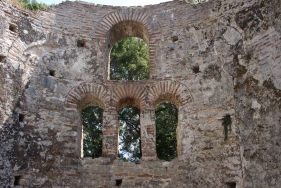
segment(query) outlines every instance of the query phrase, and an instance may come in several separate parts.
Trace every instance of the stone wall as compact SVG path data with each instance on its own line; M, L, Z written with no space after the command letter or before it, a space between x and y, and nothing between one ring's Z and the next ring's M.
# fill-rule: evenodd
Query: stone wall
M280 171L281 133L280 123L281 71L281 17L280 0L210 0L206 3L192 4L182 1L174 1L141 7L115 7L68 1L52 7L45 11L34 13L17 9L5 2L0 2L0 120L0 187L115 187L122 179L121 187L234 187L281 187ZM149 44L150 56L150 79L141 81L116 81L108 79L108 63L110 50L116 41L127 36L136 36L142 38ZM117 110L128 105L137 106L141 111L142 160L137 164L123 161L117 158L118 130ZM156 155L155 142L155 106L164 101L170 101L179 108L179 122L177 130L178 157L170 162L159 160ZM82 128L80 110L89 105L97 105L104 109L103 118L103 156L95 159L82 157L81 148ZM233 129L225 142L222 118L226 115L230 115Z

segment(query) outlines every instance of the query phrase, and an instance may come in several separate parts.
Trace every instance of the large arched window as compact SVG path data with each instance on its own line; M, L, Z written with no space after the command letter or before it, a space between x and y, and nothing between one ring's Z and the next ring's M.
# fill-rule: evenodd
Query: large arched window
M139 38L135 37L128 37L120 40L114 45L111 51L110 58L110 80L144 80L149 79L149 50L148 46L145 41Z
M149 78L149 41L149 34L147 30L143 24L137 21L129 20L125 21L122 21L112 26L107 34L106 45L107 43L106 53L108 57L107 62L107 70L108 74L107 79L114 80L141 80ZM136 71L137 69L145 67L142 71L142 74L139 74L141 71ZM147 74L144 77L143 74Z
M178 110L176 106L170 102L163 102L158 105L157 105L155 110L156 118L156 147L157 155L159 159L169 161L177 157L177 137L178 115Z
M103 109L97 106L88 106L81 111L83 130L83 153L84 157L88 157L97 158L101 156L102 156L102 127Z
M141 148L140 127L140 111L137 107L130 106L126 107L125 107L118 111L119 129L119 137L118 156L123 159L127 161L136 162L140 159L142 155Z

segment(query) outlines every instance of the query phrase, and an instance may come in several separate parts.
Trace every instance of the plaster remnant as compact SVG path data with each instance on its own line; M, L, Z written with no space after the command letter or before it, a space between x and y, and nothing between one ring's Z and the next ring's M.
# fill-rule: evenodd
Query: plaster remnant
M242 37L240 33L235 29L231 27L228 27L226 31L223 35L223 36L228 43L228 44L233 45L235 45L239 42L238 41L242 39Z

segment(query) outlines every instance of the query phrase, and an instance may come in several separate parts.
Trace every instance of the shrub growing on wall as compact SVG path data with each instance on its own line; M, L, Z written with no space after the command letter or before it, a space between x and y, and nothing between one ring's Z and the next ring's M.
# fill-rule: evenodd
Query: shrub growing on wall
M19 0L20 4L25 8L30 10L35 11L43 10L49 7L47 4L43 3L39 3L35 0Z

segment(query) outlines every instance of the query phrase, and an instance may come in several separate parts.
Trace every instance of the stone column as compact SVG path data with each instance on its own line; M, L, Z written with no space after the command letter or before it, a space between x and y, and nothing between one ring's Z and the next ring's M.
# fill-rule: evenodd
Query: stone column
M183 111L182 108L182 106L181 106L179 107L178 108L178 123L176 131L177 137L177 156L183 155L182 154L182 127L181 122L184 122L182 111Z
M105 157L117 157L118 147L118 118L116 110L111 110L109 111L104 111L103 114L103 129L102 151L102 156Z
M142 158L140 159L145 160L154 160L157 158L156 149L156 136L155 117L155 110L145 109L141 111L140 116L141 134Z

